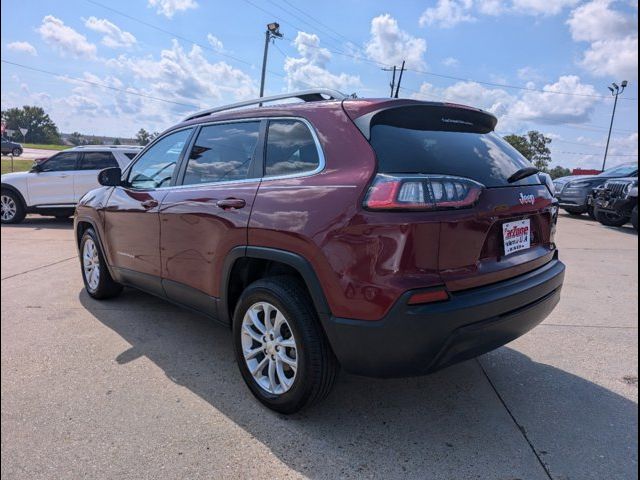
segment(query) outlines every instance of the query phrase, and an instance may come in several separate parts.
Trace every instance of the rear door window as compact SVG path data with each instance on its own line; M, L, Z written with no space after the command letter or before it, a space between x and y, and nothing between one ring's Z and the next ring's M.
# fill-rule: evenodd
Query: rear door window
M320 162L319 153L312 134L306 124L298 120L271 120L268 125L265 170L265 177L300 174L308 173L318 169Z
M60 153L52 157L42 164L41 172L47 172L70 171L76 170L76 165L79 155L77 152L69 152L67 153Z
M111 167L117 167L119 166L115 158L111 152L84 152L80 165L80 170L100 170Z
M487 132L482 124L474 124L475 118L468 113L464 121L455 118L457 108L446 112L438 111L437 118L430 118L435 115L426 108L420 111L416 110L403 116L400 108L397 115L387 116L386 121L374 123L371 128L371 144L377 156L379 173L416 173L449 175L470 178L490 187L540 184L536 174L511 184L506 180L515 172L525 167L530 167L531 163L501 137L491 131ZM479 118L481 114L473 114Z
M245 122L203 126L199 133L189 156L183 180L184 185L244 180L248 178L252 161L255 155L259 137L260 122Z

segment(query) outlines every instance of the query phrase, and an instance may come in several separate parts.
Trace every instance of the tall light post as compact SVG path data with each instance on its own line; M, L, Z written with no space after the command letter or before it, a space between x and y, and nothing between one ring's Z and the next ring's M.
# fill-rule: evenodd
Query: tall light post
M621 86L619 86L615 83L608 87L614 97L614 103L608 135L604 156L602 171L604 171L606 164L608 151L612 130L616 109L618 96L624 91L628 84L627 80L621 81Z
M275 22L267 24L267 29L265 33L265 42L262 69L260 88L260 98L264 96L264 89L266 69L267 60L269 43L272 38L280 38L284 35L279 32L279 24Z

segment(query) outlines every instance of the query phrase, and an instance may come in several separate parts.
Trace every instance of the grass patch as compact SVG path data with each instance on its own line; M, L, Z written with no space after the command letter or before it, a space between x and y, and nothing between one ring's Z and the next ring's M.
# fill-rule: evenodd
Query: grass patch
M22 144L23 148L41 149L50 150L65 150L72 147L67 145L45 144L36 144L24 143Z
M33 160L19 159L13 159L14 172L27 171L31 168L33 164ZM1 173L3 174L11 172L11 159L7 157L2 157L1 162Z

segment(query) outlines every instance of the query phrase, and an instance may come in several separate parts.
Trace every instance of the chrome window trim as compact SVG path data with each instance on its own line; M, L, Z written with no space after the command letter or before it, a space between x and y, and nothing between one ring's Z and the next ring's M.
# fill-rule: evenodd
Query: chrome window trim
M319 162L317 168L311 171L286 175L264 177L257 177L238 180L232 180L217 182L210 182L194 184L165 186L152 189L138 189L141 190L157 190L176 189L193 188L203 186L211 186L237 184L296 178L301 178L315 175L323 171L326 165L325 157L323 149L316 131L312 124L306 119L302 117L292 116L267 116L263 117L255 117L238 119L222 120L198 123L174 130L156 139L143 150L139 154L141 157L145 150L162 137L187 128L193 128L236 123L247 123L276 120L298 120L305 124L311 133L318 152ZM188 162L188 158L184 160Z

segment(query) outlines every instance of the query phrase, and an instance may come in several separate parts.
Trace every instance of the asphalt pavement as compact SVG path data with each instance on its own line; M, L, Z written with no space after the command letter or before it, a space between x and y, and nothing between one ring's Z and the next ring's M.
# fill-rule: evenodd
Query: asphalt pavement
M628 479L637 477L638 365L638 236L631 228L608 228L588 219L561 215L557 240L568 269L561 303L545 322L521 338L489 354L426 377L391 380L374 380L341 373L333 392L323 404L288 418L265 409L248 393L234 362L229 330L132 288L113 300L97 303L84 292L70 223L30 215L21 226L1 226L1 427L1 475L3 479L95 478L153 479L168 478L302 478L527 479Z

